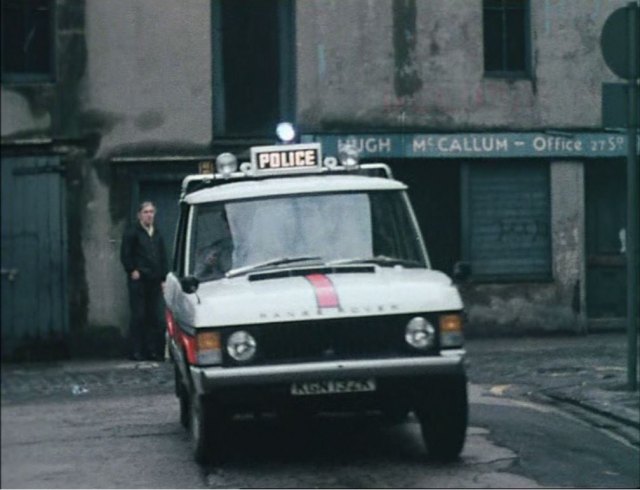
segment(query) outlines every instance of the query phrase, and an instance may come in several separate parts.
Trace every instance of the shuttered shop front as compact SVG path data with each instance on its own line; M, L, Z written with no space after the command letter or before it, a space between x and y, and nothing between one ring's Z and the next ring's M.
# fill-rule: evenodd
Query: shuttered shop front
M510 160L495 162L472 162L462 165L463 231L463 257L470 264L473 279L490 281L497 280L512 281L547 280L551 279L550 200L549 165L547 161Z

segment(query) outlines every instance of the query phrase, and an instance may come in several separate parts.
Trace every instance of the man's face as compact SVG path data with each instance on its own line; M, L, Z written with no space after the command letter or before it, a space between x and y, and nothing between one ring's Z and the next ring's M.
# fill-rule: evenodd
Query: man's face
M152 225L154 221L155 212L155 208L152 206L145 206L139 213L139 219L142 224L146 227L148 227Z

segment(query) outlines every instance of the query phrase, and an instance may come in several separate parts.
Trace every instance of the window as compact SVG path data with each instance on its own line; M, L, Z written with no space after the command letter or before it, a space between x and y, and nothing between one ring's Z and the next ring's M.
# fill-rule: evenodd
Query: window
M485 74L501 76L528 76L529 68L529 6L529 0L483 0L484 63Z
M53 27L52 0L2 0L2 32L1 36L2 62L2 81L34 81L51 80L53 71Z
M303 257L315 257L323 261L366 261L376 258L390 265L396 260L409 266L424 267L425 263L416 231L408 211L403 193L398 191L372 191L343 193L311 194L257 198L223 203L215 202L196 205L192 229L190 257L191 263L190 272L203 280L218 279L231 269L249 267L276 259ZM338 220L326 218L330 216L342 216Z
M463 164L462 184L463 188L463 257L471 266L472 277L477 280L488 281L549 280L551 276L550 202L549 163L537 161L516 160L504 162L484 162Z
M293 37L292 0L219 0L213 3L214 127L216 132L228 136L272 136L279 121L290 118L293 113L292 106L295 95L293 91Z

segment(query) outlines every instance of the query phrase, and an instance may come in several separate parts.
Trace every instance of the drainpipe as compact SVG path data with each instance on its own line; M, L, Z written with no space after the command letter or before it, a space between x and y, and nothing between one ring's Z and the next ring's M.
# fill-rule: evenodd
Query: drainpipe
M637 369L638 365L638 314L639 310L638 269L638 221L639 217L638 182L638 153L637 149L638 127L638 76L638 46L640 42L638 38L640 5L634 1L626 5L629 10L628 20L629 36L629 66L631 75L629 81L628 131L627 136L628 147L627 156L627 294L628 378L628 388L632 391L638 391Z

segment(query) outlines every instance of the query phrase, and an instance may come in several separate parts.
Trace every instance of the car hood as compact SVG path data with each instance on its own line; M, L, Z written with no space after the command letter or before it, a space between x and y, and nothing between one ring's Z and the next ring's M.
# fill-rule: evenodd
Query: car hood
M440 272L431 270L372 266L355 271L348 269L325 273L312 270L295 271L288 277L266 274L255 274L201 283L196 293L188 294L183 293L178 280L172 273L168 276L165 291L166 304L181 324L192 327L211 327L349 317L460 310L463 305L458 292L448 276Z

